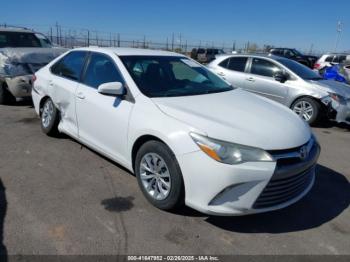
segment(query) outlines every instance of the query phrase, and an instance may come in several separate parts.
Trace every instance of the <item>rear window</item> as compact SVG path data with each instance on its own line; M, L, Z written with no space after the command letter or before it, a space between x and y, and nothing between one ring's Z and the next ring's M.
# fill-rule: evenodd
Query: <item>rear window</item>
M281 50L274 49L270 51L270 53L276 55L280 55L282 53Z
M346 60L346 56L344 55L340 55L342 56L335 56L335 60L334 58L333 62L338 63L340 63Z
M86 55L87 53L83 51L75 51L69 53L60 60L55 64L52 66L51 71L53 74L61 76L76 81L80 79L81 72L83 68L85 60Z
M224 60L220 63L219 62L219 66L223 67L224 68L228 68L229 58L228 58Z
M6 32L2 31L1 33L0 31L0 48L11 47L42 47L42 45L40 41L36 36L34 33L18 32Z
M327 62L332 62L333 60L333 56L329 56L324 60Z

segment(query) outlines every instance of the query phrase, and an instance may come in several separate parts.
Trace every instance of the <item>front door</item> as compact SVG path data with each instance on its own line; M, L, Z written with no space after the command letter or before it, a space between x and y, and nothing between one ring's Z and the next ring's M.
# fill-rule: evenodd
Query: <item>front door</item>
M282 83L274 79L274 74L279 71L284 70L272 62L262 58L254 58L253 56L251 63L250 72L246 75L245 84L245 88L249 91L261 95L278 102L284 104L288 93L288 87L286 83Z
M76 94L76 103L79 132L79 137L82 141L107 154L114 158L119 162L126 163L127 139L128 123L130 114L134 104L126 100L122 97L105 95L98 93L97 89L101 84L109 82L120 82L125 83L112 58L104 54L98 53L91 53L91 54L82 82L78 87Z

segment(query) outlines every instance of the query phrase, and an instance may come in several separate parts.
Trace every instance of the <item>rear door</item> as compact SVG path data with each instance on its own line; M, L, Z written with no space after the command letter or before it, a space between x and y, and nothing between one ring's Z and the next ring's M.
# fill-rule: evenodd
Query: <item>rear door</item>
M78 132L76 113L75 95L80 79L82 70L84 66L85 60L88 52L82 51L72 51L65 56L50 68L52 74L49 83L50 96L60 111L60 115L61 119L60 127L68 133L77 138Z
M125 82L113 59L109 56L105 54L92 52L89 58L85 73L82 78L82 82L78 87L76 95L77 116L79 129L79 137L82 141L107 154L121 162L126 163L127 132L130 113L134 104L121 96L113 96L100 94L97 90L100 84L111 82L121 82L125 87Z
M274 74L278 72L283 70L281 67L269 60L262 58L258 58L252 57L250 63L249 72L246 76L245 83L245 87L247 90L284 104L288 93L288 84L279 82L274 79Z
M245 82L246 74L245 72L248 59L249 58L245 57L235 56L236 57L231 57L226 59L220 63L217 69L217 74L224 78L227 81L233 85L234 87L245 88Z

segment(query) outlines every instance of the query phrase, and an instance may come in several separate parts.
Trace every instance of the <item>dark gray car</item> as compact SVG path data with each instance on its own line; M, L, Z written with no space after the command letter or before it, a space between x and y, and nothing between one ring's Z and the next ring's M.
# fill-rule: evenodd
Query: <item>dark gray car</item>
M208 65L210 69L222 77L234 86L238 87L263 96L283 104L290 108L310 124L313 124L320 120L321 116L326 115L329 119L333 119L339 122L345 122L350 124L350 86L346 84L330 80L325 80L317 73L295 61L286 58L269 55L224 55L218 57Z

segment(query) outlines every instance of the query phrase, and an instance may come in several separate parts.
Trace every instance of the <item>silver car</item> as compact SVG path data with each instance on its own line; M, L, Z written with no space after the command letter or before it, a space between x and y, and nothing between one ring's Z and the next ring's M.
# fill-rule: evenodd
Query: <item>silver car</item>
M316 123L324 116L339 122L345 122L350 124L350 86L342 83L331 80L325 80L317 73L307 67L287 58L279 57L271 55L223 55L218 57L208 65L210 69L222 77L234 86L269 98L283 104L291 109L311 125Z

